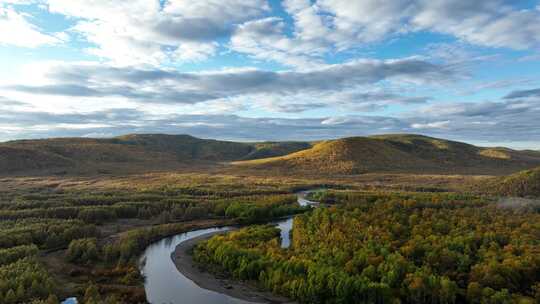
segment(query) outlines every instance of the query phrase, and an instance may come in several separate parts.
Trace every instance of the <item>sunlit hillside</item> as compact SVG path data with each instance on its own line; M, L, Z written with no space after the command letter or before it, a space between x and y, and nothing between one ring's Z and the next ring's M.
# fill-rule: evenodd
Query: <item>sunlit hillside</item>
M234 163L239 167L258 170L269 170L284 173L335 174L358 174L370 172L440 173L445 174L505 174L532 167L540 163L540 153L499 148L483 148L463 143L417 135L382 135L367 137L354 137L320 142L310 149L279 157Z

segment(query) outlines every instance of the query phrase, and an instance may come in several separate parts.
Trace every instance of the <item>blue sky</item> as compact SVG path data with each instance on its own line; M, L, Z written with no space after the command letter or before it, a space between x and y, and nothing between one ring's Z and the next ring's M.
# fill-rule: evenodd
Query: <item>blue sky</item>
M540 1L467 0L398 0L386 1L364 0L198 0L136 0L128 2L108 0L2 0L0 7L0 140L62 136L108 137L128 133L187 133L202 137L237 140L307 140L387 133L417 133L464 141L487 146L500 145L523 149L540 149Z

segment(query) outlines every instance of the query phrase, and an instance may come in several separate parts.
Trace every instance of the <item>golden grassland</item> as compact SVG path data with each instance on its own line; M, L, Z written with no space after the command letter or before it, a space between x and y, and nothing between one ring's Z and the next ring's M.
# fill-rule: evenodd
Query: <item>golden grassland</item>
M306 188L321 185L355 189L382 189L393 190L406 189L422 191L422 189L440 191L473 191L477 186L489 181L497 180L496 176L486 175L459 175L423 174L389 173L370 173L353 176L344 175L328 177L306 176L301 177L287 176L278 176L264 172L256 171L248 174L234 170L202 170L202 172L194 172L190 169L185 171L163 172L155 172L142 174L120 175L79 176L42 176L8 177L0 178L0 191L5 192L38 189L61 190L92 191L119 190L132 190L143 191L155 189L201 187L206 187L210 189L251 189L255 186L259 189L266 189L278 187L291 188L291 187Z

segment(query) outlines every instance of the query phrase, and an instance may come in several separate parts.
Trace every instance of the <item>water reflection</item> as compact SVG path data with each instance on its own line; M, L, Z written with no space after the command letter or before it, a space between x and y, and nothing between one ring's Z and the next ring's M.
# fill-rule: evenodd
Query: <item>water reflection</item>
M289 247L291 242L290 237L290 233L292 229L293 222L293 218L290 218L289 220L283 221L277 223L278 228L282 231L280 232L281 236L281 247L283 248L287 248Z
M146 276L145 285L145 289L148 301L153 304L157 304L210 303L247 304L252 302L249 302L237 299L215 292L200 288L192 281L183 275L178 271L171 258L171 254L179 243L198 236L208 233L227 230L231 228L226 227L224 228L213 228L194 231L167 238L155 243L147 248L142 258L145 262L141 272Z
M286 248L290 247L291 241L291 232L294 218L292 217L286 220L276 222L276 224L281 231L280 233L281 239L281 247ZM304 191L297 194L298 196L298 204L302 206L315 205L319 203L311 201L305 198L310 191Z
M177 304L198 303L202 304L211 303L240 304L249 304L250 302L238 299L219 293L201 288L178 271L171 257L171 253L175 250L176 246L182 242L201 235L213 232L230 230L230 226L222 228L212 228L193 231L166 238L149 246L141 258L142 271L146 278L145 283L145 289L148 301L153 304ZM274 222L281 229L282 247L286 248L290 246L290 232L292 228L293 217L285 220ZM317 203L304 199L307 192L303 192L298 195L298 201L300 205L305 206Z

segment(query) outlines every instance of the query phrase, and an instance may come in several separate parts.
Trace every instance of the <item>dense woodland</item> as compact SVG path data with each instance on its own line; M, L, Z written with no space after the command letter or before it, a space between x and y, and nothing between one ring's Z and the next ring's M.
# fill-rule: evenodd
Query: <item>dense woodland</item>
M247 224L302 212L307 210L297 204L290 187L266 186L227 187L216 185L199 184L192 186L165 186L144 188L135 191L102 189L98 191L53 189L29 189L0 193L0 303L58 303L58 299L68 296L77 296L85 303L133 303L146 302L138 265L139 256L149 244L167 236L202 227L236 223Z
M215 237L198 245L194 250L194 258L200 264L229 274L238 279L256 281L264 288L305 303L540 303L540 215L537 210L508 208L488 199L462 195L425 193L421 194L402 193L320 192L312 196L330 205L296 217L294 221L291 248L282 249L280 245L278 228L270 226L254 226Z
M538 263L540 231L537 208L508 209L511 205L469 195L444 193L321 191L312 194L312 199L331 207L312 211L299 206L293 193L302 189L325 187L327 182L317 182L196 174L168 174L123 178L56 181L26 180L0 191L0 303L56 303L68 296L76 296L84 303L143 303L146 299L138 264L141 254L148 245L164 237L191 230L230 224L261 224L273 218L302 213L295 222L291 249L281 249L279 241L279 232L272 226L254 226L210 241L196 250L196 259L241 279L256 280L263 287L304 302L343 302L363 300L367 302L452 302L505 303L519 300L528 303L539 297ZM331 187L347 187L343 181Z
M522 197L540 197L540 167L532 169L518 172L508 176L496 178L492 181L483 187L488 192L503 196Z

